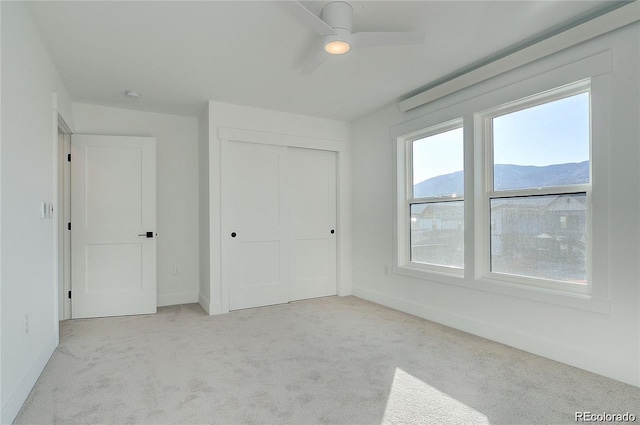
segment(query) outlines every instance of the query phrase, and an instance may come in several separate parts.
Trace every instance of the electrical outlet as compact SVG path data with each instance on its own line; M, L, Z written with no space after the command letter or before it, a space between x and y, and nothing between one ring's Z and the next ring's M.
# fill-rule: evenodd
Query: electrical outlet
M181 266L179 265L175 265L174 267L173 274L176 275L180 275L181 273Z
M29 330L29 319L28 314L25 314L24 323L24 331L25 335L28 334Z

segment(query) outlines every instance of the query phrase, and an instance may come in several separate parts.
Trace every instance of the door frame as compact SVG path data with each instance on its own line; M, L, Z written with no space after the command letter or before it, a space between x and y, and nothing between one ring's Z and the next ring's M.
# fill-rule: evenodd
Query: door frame
M54 243L55 247L57 268L55 272L57 284L58 302L58 321L71 319L71 300L66 295L71 289L71 272L70 267L71 243L66 223L70 221L70 167L66 156L70 154L70 140L72 131L63 118L57 113L56 161L55 178L57 192L55 196L55 202L57 206L57 213L55 226L57 230Z
M351 177L350 170L351 156L348 142L303 136L275 133L226 127L218 127L221 159L227 150L230 142L239 142L331 151L336 153L336 188L337 198L336 203L337 253L337 263L336 290L338 296L346 296L352 294L351 269L351 209L350 198ZM210 292L213 298L214 291L220 290L220 306L210 305L209 314L220 314L229 312L229 281L223 278L224 271L220 270L218 281L212 270L210 281ZM216 252L222 255L222 237L219 241L211 240L211 250L210 254L212 259ZM218 235L223 228L222 218L220 214L216 223L211 222L209 227L219 229Z

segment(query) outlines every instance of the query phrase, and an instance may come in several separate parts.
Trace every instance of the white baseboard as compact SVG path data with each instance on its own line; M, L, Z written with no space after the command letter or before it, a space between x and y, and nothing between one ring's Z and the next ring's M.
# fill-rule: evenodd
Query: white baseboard
M174 305L194 303L198 302L198 293L174 293L176 294L157 295L157 305L158 307Z
M215 302L213 303L208 299L201 294L199 294L198 301L205 311L210 315L214 315L223 314L221 302Z
M221 303L217 302L215 303L210 303L209 306L209 315L213 315L225 314L229 312L223 312Z
M582 369L636 386L640 386L637 376L631 373L637 366L623 362L613 357L606 358L599 354L566 344L542 338L522 332L446 311L435 307L422 305L414 302L363 288L354 287L354 296L438 323L494 341L525 351Z
M1 410L0 417L0 424L11 424L14 420L46 365L58 344L58 338L57 334L53 334L50 339L46 342L22 380Z
M198 302L205 311L207 314L211 315L211 312L209 300L200 293L198 296Z

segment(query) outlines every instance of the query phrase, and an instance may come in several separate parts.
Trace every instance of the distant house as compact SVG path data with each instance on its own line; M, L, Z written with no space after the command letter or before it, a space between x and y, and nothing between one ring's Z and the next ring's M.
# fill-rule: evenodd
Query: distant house
M464 210L463 203L459 201L445 202L433 204L417 204L412 206L411 231L412 261L421 262L428 262L442 265L455 266L461 266L464 261Z
M492 267L493 271L544 277L545 270L540 270L540 264L545 264L548 272L552 272L556 279L575 281L586 281L585 259L586 253L586 207L584 195L557 195L499 200L492 202L491 213L491 249L494 260Z

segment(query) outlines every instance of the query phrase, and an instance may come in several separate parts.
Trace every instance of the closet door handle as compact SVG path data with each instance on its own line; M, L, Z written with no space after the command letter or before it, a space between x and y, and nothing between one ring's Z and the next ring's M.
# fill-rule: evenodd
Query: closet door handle
M335 233L335 230L333 229L331 229L330 233L333 234Z
M231 235L232 238L235 238L237 236L236 232L232 232Z

